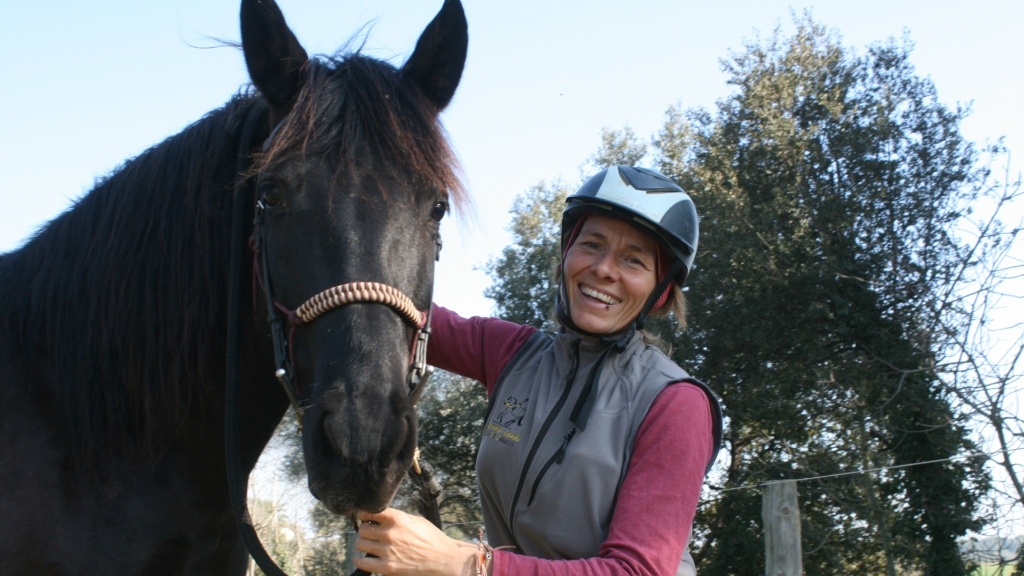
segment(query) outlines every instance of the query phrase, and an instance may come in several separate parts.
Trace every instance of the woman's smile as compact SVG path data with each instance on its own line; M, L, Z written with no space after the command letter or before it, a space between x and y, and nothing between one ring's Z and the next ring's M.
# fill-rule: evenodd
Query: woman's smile
M622 301L611 296L602 293L592 288L585 286L580 286L580 291L586 296L600 301L608 305L617 304Z

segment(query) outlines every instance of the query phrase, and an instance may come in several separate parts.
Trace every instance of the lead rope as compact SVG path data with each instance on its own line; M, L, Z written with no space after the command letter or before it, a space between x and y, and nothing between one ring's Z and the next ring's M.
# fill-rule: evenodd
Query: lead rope
M225 393L225 442L229 497L241 537L249 553L266 576L287 576L268 555L256 534L247 506L246 496L248 479L241 462L239 414L239 384L241 304L239 300L243 270L244 252L246 247L244 222L248 196L245 191L247 179L242 176L247 168L250 149L255 129L263 114L255 104L246 117L236 163L237 180L233 190L232 214L228 294Z

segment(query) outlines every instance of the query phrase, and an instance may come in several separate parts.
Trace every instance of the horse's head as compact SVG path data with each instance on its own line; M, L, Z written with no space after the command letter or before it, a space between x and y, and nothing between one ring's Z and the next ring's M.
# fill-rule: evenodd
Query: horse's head
M421 36L414 52L401 69L358 54L328 59L309 60L272 0L243 0L241 20L244 52L253 83L270 107L270 122L275 128L255 166L257 209L257 265L282 320L312 297L330 288L357 282L373 282L392 287L408 297L417 311L424 312L430 307L435 260L440 247L439 222L462 191L455 176L454 159L436 117L453 96L465 62L467 39L464 13L458 0L448 0ZM336 306L305 323L293 316L287 356L294 373L299 405L303 408L303 445L311 491L335 513L383 509L389 502L414 456L417 423L409 386L410 356L420 312L404 315L389 304L362 301Z

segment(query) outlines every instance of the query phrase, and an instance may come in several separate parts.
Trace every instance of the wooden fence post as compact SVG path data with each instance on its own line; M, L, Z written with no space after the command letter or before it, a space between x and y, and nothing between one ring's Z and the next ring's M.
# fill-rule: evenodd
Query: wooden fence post
M800 515L797 497L797 482L793 480L766 483L763 497L762 514L765 532L766 558L766 576L803 576L802 561Z

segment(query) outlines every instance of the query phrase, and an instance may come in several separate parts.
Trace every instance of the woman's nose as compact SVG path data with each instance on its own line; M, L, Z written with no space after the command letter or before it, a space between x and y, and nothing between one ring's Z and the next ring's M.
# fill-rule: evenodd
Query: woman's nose
M615 278L618 269L615 256L612 252L606 251L595 258L592 268L599 277L610 278Z

